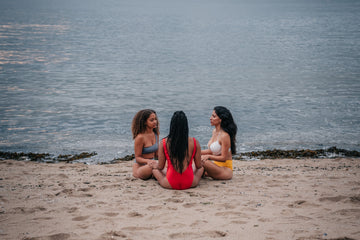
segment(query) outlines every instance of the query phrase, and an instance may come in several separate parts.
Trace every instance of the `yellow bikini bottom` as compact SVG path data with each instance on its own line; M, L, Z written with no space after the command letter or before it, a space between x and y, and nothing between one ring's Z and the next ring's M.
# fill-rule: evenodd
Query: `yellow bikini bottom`
M232 170L233 170L233 167L232 160L226 160L225 162L217 161L213 161L215 165L216 164L218 166L222 167L226 167Z

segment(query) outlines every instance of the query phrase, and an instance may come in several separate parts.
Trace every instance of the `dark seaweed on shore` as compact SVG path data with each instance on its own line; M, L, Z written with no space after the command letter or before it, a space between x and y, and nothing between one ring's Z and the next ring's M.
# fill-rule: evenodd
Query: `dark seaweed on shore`
M277 149L262 151L257 151L242 153L233 157L234 160L262 159L281 159L288 158L292 159L307 158L322 158L329 157L327 158L336 157L349 157L360 158L360 152L353 150L340 149L335 147L330 147L332 148L325 149L311 150L307 149L303 150L281 150ZM124 161L130 161L135 158L134 154L130 155L124 156L126 157L113 159L110 164L119 162Z
M124 157L120 158L116 158L109 162L109 164L112 164L124 161L131 161L135 158L135 154L130 154L132 155L127 155ZM103 163L101 164L105 164L107 163Z
M96 151L91 153L85 152L83 152L79 154L70 155L72 154L64 155L60 155L56 157L52 157L50 154L46 153L27 153L19 152L21 153L13 152L4 152L0 151L0 159L5 159L22 160L26 161L45 162L51 163L62 162L69 162L77 160L91 157L97 155Z
M237 156L234 156L233 159L239 160L256 158L257 159L281 159L288 158L292 159L303 158L318 158L331 157L335 155L337 157L353 157L357 158L360 157L360 152L353 150L340 149L335 147L330 147L332 148L325 149L311 150L307 149L303 150L280 150L278 149L262 151L257 151L242 153Z
M307 149L303 150L281 150L277 149L262 151L257 151L242 153L233 156L234 161L235 160L262 159L281 159L288 158L292 159L307 158L314 158L337 157L351 157L360 158L360 152L353 150L340 149L335 147L330 148L326 149L311 150ZM89 158L98 154L95 152L87 153L89 152L83 152L79 154L69 155L61 155L54 157L47 153L28 153L4 152L0 151L0 159L8 159L30 161L53 163L62 162L71 162L77 160ZM116 158L108 162L103 162L99 164L110 164L117 163L125 161L131 161L135 158L134 154L130 154L120 158Z

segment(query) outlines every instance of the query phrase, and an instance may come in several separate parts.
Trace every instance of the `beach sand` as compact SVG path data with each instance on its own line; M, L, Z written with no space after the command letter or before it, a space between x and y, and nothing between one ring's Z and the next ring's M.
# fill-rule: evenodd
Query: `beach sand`
M162 189L154 179L145 181L133 178L131 172L132 161L106 165L93 165L61 163L53 164L6 160L0 161L0 239L51 239L55 240L70 239L250 239L282 240L295 239L360 239L360 159L344 158L331 159L286 159L251 161L234 161L234 178L229 181L215 181L209 178L202 179L198 187L182 191Z

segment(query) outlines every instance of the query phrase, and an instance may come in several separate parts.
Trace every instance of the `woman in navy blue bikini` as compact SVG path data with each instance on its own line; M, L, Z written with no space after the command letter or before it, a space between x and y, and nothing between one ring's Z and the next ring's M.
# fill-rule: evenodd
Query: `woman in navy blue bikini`
M152 166L158 162L154 159L158 157L157 156L159 140L159 125L156 113L154 110L149 109L145 109L138 112L133 118L131 130L133 135L134 143L135 161L133 165L133 176L136 178L144 179L149 179L152 175Z

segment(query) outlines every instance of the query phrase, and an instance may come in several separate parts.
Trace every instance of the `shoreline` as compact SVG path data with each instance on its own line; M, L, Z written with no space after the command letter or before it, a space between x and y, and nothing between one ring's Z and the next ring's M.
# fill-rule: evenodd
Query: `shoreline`
M65 163L52 164L27 161L0 160L0 237L5 240L16 239L38 240L43 239L202 239L239 239L237 238L275 240L296 239L360 239L360 158L337 158L331 159L308 158L304 159L265 159L261 161L234 161L234 175L231 181L215 181L209 178L201 179L199 187L182 191L162 189L154 178L146 181L133 178L131 170L132 162L128 161L102 165L87 165L80 163L69 164Z
M277 149L262 151L256 151L246 152L234 155L233 156L233 160L251 160L274 159L283 159L320 158L334 158L341 157L360 158L360 152L355 150L350 150L338 148L334 146L326 149L319 149L313 150L309 149L295 150L283 150ZM83 152L79 154L70 154L54 156L48 153L16 152L10 152L0 151L0 160L12 159L15 160L30 161L51 163L68 162L90 158L98 154L95 152ZM96 164L112 164L117 163L123 161L131 161L135 158L134 154L102 162Z

